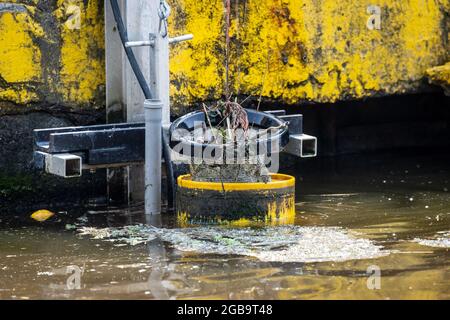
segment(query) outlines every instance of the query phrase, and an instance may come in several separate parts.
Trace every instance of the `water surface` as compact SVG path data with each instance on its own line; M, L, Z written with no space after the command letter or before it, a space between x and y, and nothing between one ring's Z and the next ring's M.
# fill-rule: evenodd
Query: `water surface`
M237 229L206 226L178 229L172 217L144 217L141 207L121 208L51 208L58 212L52 220L42 223L29 221L27 211L20 218L3 213L0 225L0 299L52 299L56 298L103 299L205 299L423 299L450 299L449 233L450 229L450 156L406 154L401 155L363 156L296 163L284 171L297 177L297 213L295 226ZM95 237L92 233L83 235L78 228L106 228L112 235ZM369 289L367 284L374 284L369 275L378 267L381 273L381 289ZM77 284L67 278L80 270L79 289L72 290L68 284ZM129 230L124 236L120 230Z

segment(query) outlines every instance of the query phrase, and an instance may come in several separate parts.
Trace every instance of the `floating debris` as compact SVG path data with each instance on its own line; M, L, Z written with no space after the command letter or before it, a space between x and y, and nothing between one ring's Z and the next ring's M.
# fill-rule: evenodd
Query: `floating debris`
M123 228L105 228L83 227L79 228L80 235L91 235L95 239L102 239L106 241L111 241L115 242L117 241L134 246L140 244L146 243L152 240L157 236L149 233L144 230L145 226L137 225L135 226L127 226Z
M111 235L110 228L103 228L87 227L83 227L78 229L78 232L80 232L80 235L89 235L93 236L94 239L102 239L111 237Z
M114 229L114 228L99 229L93 228L80 228L81 235L91 235L95 239L102 239L106 241L116 241L130 244L147 242L156 238L169 243L178 250L188 252L197 252L203 254L243 255L254 257L262 261L273 262L304 262L343 261L357 259L368 259L388 255L390 252L375 244L371 240L358 238L341 228L337 227L310 227L288 226L257 228L202 227L177 229L166 229L140 225Z
M42 222L43 222L55 215L54 213L48 210L44 209L36 211L31 215L31 218L37 221Z
M120 269L137 268L147 267L149 265L145 263L136 263L132 264L118 265L115 266Z
M77 226L73 224L66 224L65 227L66 230L73 230L77 229Z
M420 245L433 247L444 248L450 248L450 231L446 231L444 232L438 232L434 239L423 239L417 238L413 239L413 242L419 243Z

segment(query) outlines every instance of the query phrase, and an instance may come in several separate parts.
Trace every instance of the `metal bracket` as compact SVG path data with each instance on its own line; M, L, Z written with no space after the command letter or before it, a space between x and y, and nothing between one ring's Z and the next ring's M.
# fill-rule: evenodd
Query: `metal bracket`
M289 132L289 141L283 150L283 152L287 153L303 158L317 157L317 138L310 135L304 134L303 129L303 115L299 114L289 115L282 114L283 110L277 110L276 113L279 114L279 118L284 120L284 121L288 122Z
M306 134L294 134L289 136L289 142L283 151L290 154L304 158L317 157L317 138Z
M126 48L127 47L135 47L150 46L154 46L155 44L155 35L151 35L149 40L137 41L129 41L125 43ZM187 41L193 39L193 34L185 34L187 35L183 35L171 38L168 39L169 44L172 44L180 42Z
M123 165L128 165L144 161L145 131L145 123L120 123L122 124L100 125L81 127L74 127L43 129L34 130L35 164L37 168L44 169L48 172L67 177L77 176L62 169L54 169L48 166L48 162L54 160L53 158L62 154L66 154L64 160L72 160L80 158L80 166L84 169L107 167L113 167ZM67 154L73 155L73 158L67 157ZM72 167L71 163L64 168Z
M45 172L66 178L79 177L82 173L82 157L72 154L65 153L59 154L52 154L36 151L34 156L35 162L40 164L44 168Z
M183 35L171 38L168 39L169 44L174 44L180 42L191 40L194 38L193 34L185 34L187 35Z
M82 169L105 168L124 166L143 162L145 158L145 123L120 123L115 124L74 127L39 129L34 130L34 145L35 149L34 158L34 164L36 168L44 170L49 173L68 178L80 176ZM289 142L282 151L303 158L315 157L317 153L317 138L303 133L303 118L301 114L291 115L286 115L284 110L276 110L268 112L287 122L289 129Z

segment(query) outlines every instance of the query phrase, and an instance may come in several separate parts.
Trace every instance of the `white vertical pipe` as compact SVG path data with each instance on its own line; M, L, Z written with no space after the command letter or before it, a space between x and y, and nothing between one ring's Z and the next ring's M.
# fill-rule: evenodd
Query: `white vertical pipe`
M154 32L158 25L157 16L157 12L154 13L153 2L157 0L122 0L124 7L122 13L128 34L129 40L144 40L148 39L148 34ZM143 102L145 98L141 88L133 72L126 56L123 61L124 65L124 94L126 105L126 112L127 122L140 122L145 121ZM144 182L144 165L133 165L128 167L128 191L129 199L138 202L145 200ZM150 57L148 48L143 47L133 49L135 55L139 65L146 80L150 82L150 68L149 63Z
M159 132L154 131L154 133L146 133L146 157L145 170L146 177L153 171L157 172L157 177L153 180L157 185L154 191L150 191L146 179L145 188L145 205L147 214L153 213L151 206L158 207L158 214L161 210L161 169L162 147L162 127L167 128L170 124L169 85L169 59L168 44L169 38L168 33L164 38L161 34L160 25L160 19L158 13L160 6L160 0L148 0L146 5L149 9L150 21L146 22L150 25L150 32L144 38L135 40L151 40L154 44L148 47L149 59L149 85L151 90L155 95L154 99L158 99L159 105ZM147 106L150 102L146 102L144 107L147 113ZM152 153L151 157L147 159L147 153ZM155 141L151 143L147 141Z
M160 23L160 19L158 13L160 6L160 0L148 0L148 5L150 12L151 21L148 22L151 26L151 33L154 37L154 45L149 47L150 59L150 86L156 97L163 103L162 118L163 125L166 129L170 124L170 110L169 87L170 82L169 75L169 37L168 33L164 38L161 34ZM149 33L144 38L138 40L149 40Z
M154 46L137 48L133 49L137 57L140 66L146 78L149 82L150 87L155 96L152 98L159 99L162 103L162 122L165 127L170 124L169 89L169 67L168 36L163 38L160 34L159 30L160 20L158 13L160 4L160 0L134 0L130 1L125 1L126 9L128 35L129 41L141 40L148 41L151 34L156 36ZM127 110L128 122L141 121L143 95L134 75L127 72ZM143 174L141 165L130 167L128 180L130 196L134 199L141 200L142 188L144 184L142 180ZM145 189L144 194L145 201L148 193ZM161 164L161 156L156 163ZM146 149L150 147L146 143Z
M170 125L169 84L169 53L168 48L169 36L162 37L159 31L159 20L158 11L160 4L160 0L120 0L122 14L128 33L129 41L148 41L150 33L156 36L155 45L151 47L134 48L135 55L145 78L149 81L150 87L155 94L155 98L159 99L163 102L162 121L165 128ZM106 35L106 41L114 40L110 45L106 45L108 69L107 76L107 88L108 104L119 103L124 107L127 122L137 122L144 121L144 112L142 102L144 98L142 91L129 65L127 58L123 52L117 32L114 28L115 24L109 5L109 0L105 0L105 8L107 25L111 27ZM142 165L128 166L128 177L126 177L128 188L128 196L135 201L141 201L145 198L143 190L144 182L144 169ZM117 59L122 59L121 65Z
M162 129L162 116L163 104L161 100L157 99L147 99L144 103L145 129L145 214L161 214L161 168L162 146L161 127Z

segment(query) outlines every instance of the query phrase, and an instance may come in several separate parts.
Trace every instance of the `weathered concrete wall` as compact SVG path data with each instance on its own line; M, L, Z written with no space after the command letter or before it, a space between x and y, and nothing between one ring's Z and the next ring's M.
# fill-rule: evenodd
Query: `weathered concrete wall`
M303 101L330 102L346 99L417 91L424 83L425 69L445 63L448 58L448 14L450 5L448 0L380 0L375 2L367 0L258 0L232 1L232 35L231 72L234 92L266 97L288 103L298 103ZM104 68L103 0L24 0L7 1L1 0L0 6L0 107L35 103L56 104L73 107L103 107L105 75ZM174 108L195 102L218 98L223 93L224 71L224 6L222 0L169 0L173 8L170 24L172 35L190 32L196 36L192 42L173 46L171 57L172 84L171 91ZM380 7L380 29L369 30L367 23L371 15L367 9L372 3Z
M429 82L432 83L439 85L443 88L446 95L450 97L450 61L444 65L430 68L426 70L427 75L429 79Z
M43 104L58 104L75 108L90 107L103 108L105 78L104 63L103 1L53 0L37 0L15 1L0 1L0 107L4 109L12 105Z
M103 1L53 0L27 0L23 1L0 1L0 172L14 173L23 171L30 167L32 156L32 130L36 128L88 124L100 121L104 118L104 101L105 94Z
M449 0L341 0L247 0L233 1L231 68L234 92L266 97L289 103L298 103L304 101L322 102L419 91L424 83L425 69L445 63L449 57L448 24L450 4ZM191 32L196 36L191 43L175 47L172 52L172 94L174 102L188 104L199 99L216 99L223 93L224 65L223 0L173 0L175 11L171 21L172 34ZM371 15L366 9L372 4L380 7L380 29L369 30L367 23Z
M261 94L266 100L297 108L301 102L327 103L336 101L427 90L426 70L448 62L449 44L449 21L450 1L446 0L242 0L232 0L232 12L230 69L233 93L257 97ZM7 165L20 170L29 162L31 155L31 133L33 128L60 125L80 125L103 121L105 93L104 36L104 0L0 0L0 149L0 171ZM217 99L222 95L224 86L224 0L168 0L173 7L170 22L171 35L193 33L195 37L193 41L171 46L171 92L174 115L185 112L187 106L201 101ZM366 25L372 14L366 10L371 3L380 7L380 28L370 28Z

